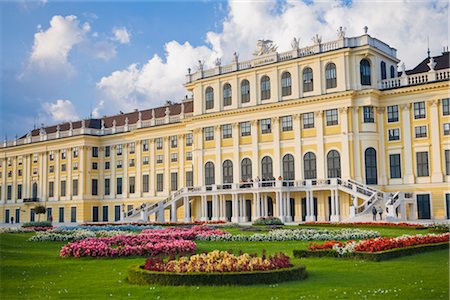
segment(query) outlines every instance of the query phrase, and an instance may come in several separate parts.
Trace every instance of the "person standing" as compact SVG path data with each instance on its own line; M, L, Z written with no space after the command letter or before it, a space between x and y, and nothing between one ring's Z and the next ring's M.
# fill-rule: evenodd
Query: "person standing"
M380 220L382 220L383 209L381 206L378 208L378 212L380 216Z
M373 221L376 221L377 209L376 210L375 206L373 206L372 211L373 217Z

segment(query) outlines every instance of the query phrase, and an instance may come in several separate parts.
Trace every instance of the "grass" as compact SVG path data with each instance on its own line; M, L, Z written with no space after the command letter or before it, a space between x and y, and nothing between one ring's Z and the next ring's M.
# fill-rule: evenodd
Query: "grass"
M240 287L226 286L220 287L191 286L187 287L141 286L129 284L126 279L127 269L130 265L143 263L145 258L139 257L114 259L74 258L59 258L60 247L66 243L58 242L26 242L32 234L0 234L0 299L123 299L311 299L381 299L449 299L449 250L443 250L409 256L382 262L374 262L329 258L292 259L292 262L306 264L308 275L307 280L273 285L260 285ZM208 251L216 249L230 250L236 253L242 251L261 254L263 248L269 254L282 251L291 256L294 249L305 249L309 242L196 242L200 251ZM375 228L384 235L395 236L406 234L425 233L429 231L409 229ZM232 233L238 233L239 229L231 229Z

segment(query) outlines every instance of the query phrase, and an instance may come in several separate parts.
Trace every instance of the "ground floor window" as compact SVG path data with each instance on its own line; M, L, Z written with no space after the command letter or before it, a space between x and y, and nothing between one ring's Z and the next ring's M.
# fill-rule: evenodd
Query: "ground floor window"
M74 223L77 221L76 214L77 216L77 208L75 207L71 207L71 222Z
M64 207L60 207L59 210L59 223L64 223Z
M52 217L52 208L47 208L47 221L50 221Z
M446 208L446 218L449 219L450 219L450 194L445 194Z
M115 205L114 208L114 221L119 221L120 219L120 205Z
M92 221L94 222L98 222L99 220L99 210L98 206L93 206L92 209Z
M18 207L15 211L15 223L20 223L20 210Z
M420 194L418 195L417 196L417 205L418 219L430 219L431 217L430 197L430 195L428 194Z
M108 213L108 208L109 210L108 206L103 206L102 209L102 221L104 222L108 222L109 218Z
M7 209L5 211L5 223L9 223L10 221L10 211L11 210Z
M34 222L35 220L35 212L33 208L31 209L30 210L30 222Z

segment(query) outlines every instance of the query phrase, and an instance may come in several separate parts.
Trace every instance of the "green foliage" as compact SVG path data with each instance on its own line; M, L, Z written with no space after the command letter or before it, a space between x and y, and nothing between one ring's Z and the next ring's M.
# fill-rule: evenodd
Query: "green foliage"
M360 252L346 253L342 255L339 255L338 252L331 250L293 250L294 257L300 258L311 257L327 257L348 258L352 258L361 260L374 261L381 261L415 254L437 250L445 249L449 249L449 243L445 242L443 243L432 244L426 245L418 245L407 247L387 250L385 251L371 253L369 252Z
M257 226L264 225L284 225L284 224L279 218L273 217L264 217L256 219L253 223L253 225L259 225Z
M22 224L22 227L52 227L52 223L49 221L35 221L33 222L26 222Z
M128 282L141 285L149 284L170 285L174 286L183 285L192 285L196 286L201 285L242 285L267 284L272 284L281 282L305 279L307 277L306 268L303 266L298 266L286 269L267 271L244 272L236 273L181 273L153 272L142 269L139 265L134 265L129 268L128 273Z
M46 207L42 205L36 205L34 208L35 215L36 214L45 214L46 212Z

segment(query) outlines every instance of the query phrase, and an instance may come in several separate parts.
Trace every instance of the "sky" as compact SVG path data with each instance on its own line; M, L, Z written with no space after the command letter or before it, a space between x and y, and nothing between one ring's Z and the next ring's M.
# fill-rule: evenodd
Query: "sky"
M397 56L410 70L426 57L428 38L432 55L438 56L449 42L449 2L428 0L355 1L347 0L326 1L308 0L284 1L267 0L253 1L134 1L130 2L112 1L55 1L49 0L0 2L0 136L9 140L22 136L35 127L52 125L68 121L114 114L159 106L168 100L179 102L187 93L183 86L188 67L195 71L198 59L204 61L207 68L219 57L224 65L230 63L233 53L238 52L240 61L250 59L258 39L272 39L280 52L289 50L293 37L300 38L300 47L312 45L311 37L318 33L324 42L336 39L336 29L343 25L347 36L363 35L363 27L367 25L369 34L397 49Z

